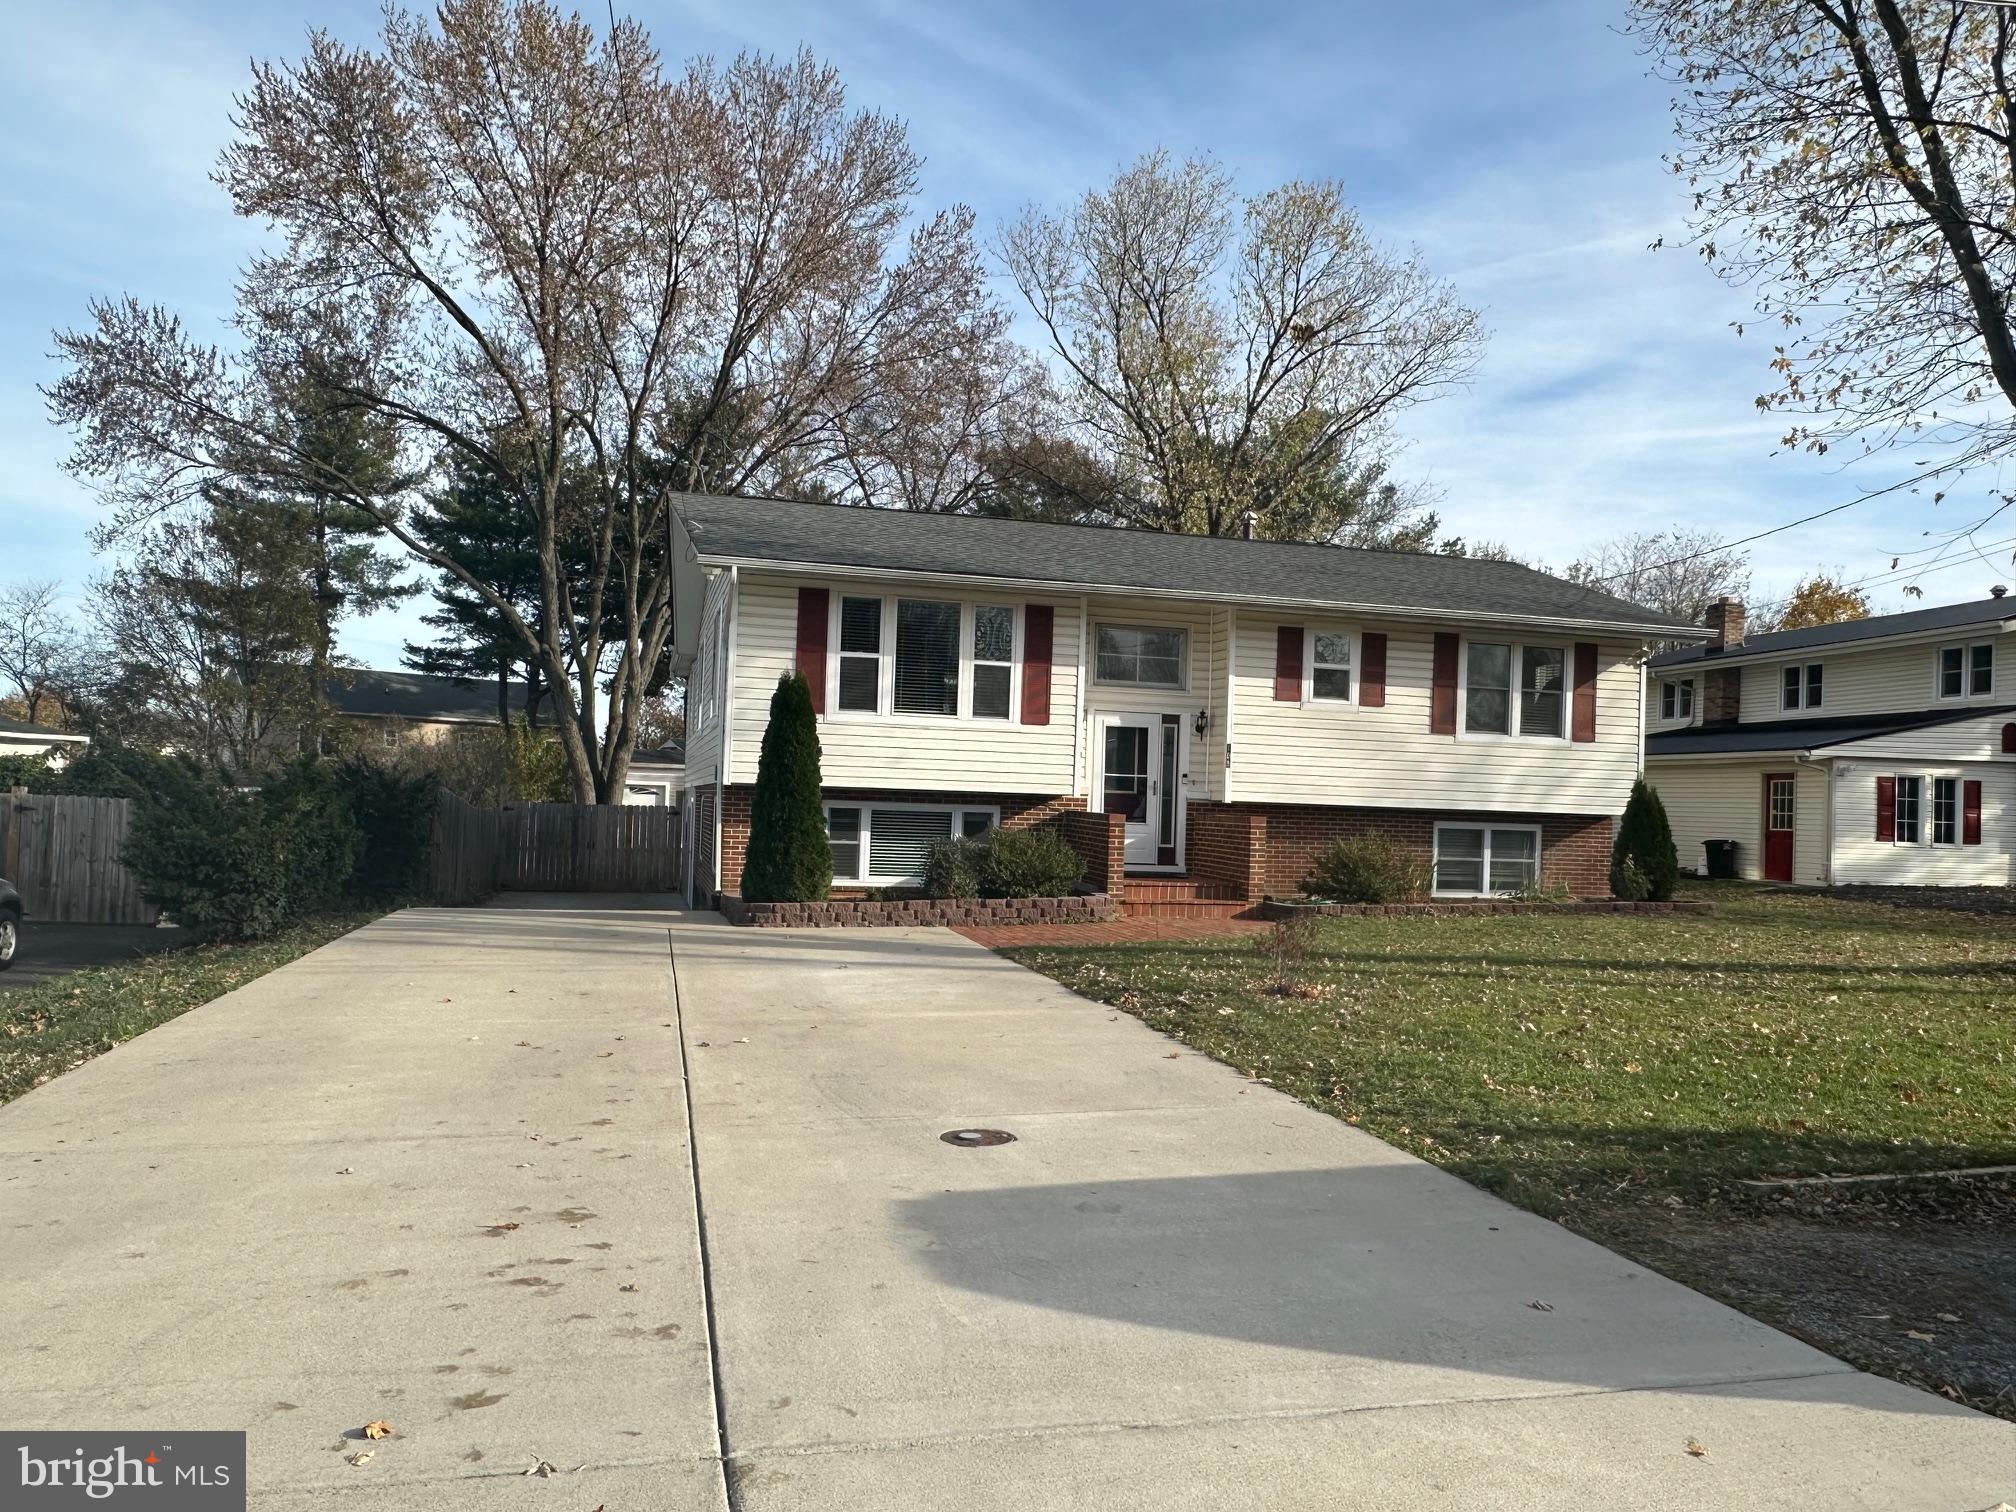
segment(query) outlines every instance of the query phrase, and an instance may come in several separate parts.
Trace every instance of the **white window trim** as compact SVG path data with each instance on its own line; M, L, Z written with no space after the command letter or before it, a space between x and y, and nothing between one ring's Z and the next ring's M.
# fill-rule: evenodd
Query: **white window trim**
M1803 662L1780 664L1778 672L1780 712L1795 712L1825 706L1825 684L1824 661ZM1784 671L1795 669L1798 673L1799 692L1797 702L1787 703L1784 696ZM1810 698L1811 680L1810 672L1815 668L1820 668L1822 679L1822 693L1819 701Z
M1095 686L1141 690L1151 693L1188 693L1191 681L1191 633L1189 628L1180 625L1143 623L1120 620L1098 621L1094 620L1090 637L1090 666L1091 680ZM1182 639L1182 650L1179 659L1180 681L1176 684L1153 684L1131 681L1107 679L1099 674L1098 634L1106 628L1175 634Z
M1660 685L1660 704L1657 722L1665 724L1692 723L1695 706L1695 679L1691 678L1662 679ZM1675 713L1668 715L1665 711L1666 697L1669 691L1673 694Z
M1355 708L1359 705L1362 682L1362 635L1357 627L1337 624L1305 624L1301 627L1303 634L1303 659L1300 707ZM1316 640L1319 634L1345 637L1349 643L1351 693L1348 698L1317 697L1314 690Z
M1021 698L1025 645L1025 606L1019 602L965 599L911 592L862 591L860 587L833 585L829 587L829 618L826 662L827 710L819 718L841 722L871 721L911 722L930 727L962 722L991 727L1011 727L1021 724ZM946 715L894 710L897 603L904 598L914 602L955 603L959 606L959 678L956 714ZM839 709L841 610L845 598L878 599L881 606L878 660L877 707L874 711ZM1013 619L1008 715L1004 718L972 714L974 613L981 606L1010 609Z
M952 835L956 838L963 830L962 817L969 814L986 814L990 827L999 827L1000 813L998 806L979 804L958 804L838 798L824 801L822 815L830 833L832 809L851 808L861 813L860 853L863 866L871 861L872 814L876 809L943 812L952 815ZM921 880L921 874L842 877L836 873L833 879L836 885L867 887L886 887L914 885Z
M1924 813L1921 827L1927 848L1957 850L1963 848L1965 832L1965 779L1951 774L1928 774L1923 777L1922 802ZM1953 839L1946 841L1936 839L1936 789L1939 782L1950 782L1953 787Z
M1997 643L1991 640L1977 640L1963 643L1943 643L1936 648L1933 660L1933 691L1936 701L1952 703L1993 699L2000 672ZM1948 651L1961 652L1961 693L1949 695L1943 691L1943 658ZM1986 647L1990 656L1990 682L1987 692L1972 692L1973 651Z
M1461 642L1457 680L1456 738L1483 743L1570 744L1573 727L1574 655L1573 645L1545 640L1500 640L1478 637L1480 644L1505 645L1510 647L1508 733L1468 730L1467 705L1470 680L1468 672L1471 638L1466 635ZM1524 652L1530 648L1561 652L1563 677L1561 730L1559 734L1526 735L1521 733Z
M1452 820L1435 822L1431 852L1431 895L1437 897L1501 897L1510 895L1489 888L1491 853L1491 835L1493 831L1520 831L1532 834L1535 839L1535 886L1540 885L1544 872L1544 840L1541 826L1532 824L1500 823L1487 820ZM1435 859L1440 849L1440 837L1444 829L1480 830L1484 836L1482 871L1483 891L1471 891L1440 888L1434 884Z

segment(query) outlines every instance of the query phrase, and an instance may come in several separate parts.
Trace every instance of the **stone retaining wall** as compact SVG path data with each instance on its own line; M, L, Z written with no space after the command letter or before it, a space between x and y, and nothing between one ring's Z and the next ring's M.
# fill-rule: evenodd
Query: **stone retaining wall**
M1023 899L969 899L831 900L819 903L748 903L732 894L722 896L719 909L732 924L756 927L912 927L1072 923L1105 921L1122 915L1118 898L1101 892L1063 897Z

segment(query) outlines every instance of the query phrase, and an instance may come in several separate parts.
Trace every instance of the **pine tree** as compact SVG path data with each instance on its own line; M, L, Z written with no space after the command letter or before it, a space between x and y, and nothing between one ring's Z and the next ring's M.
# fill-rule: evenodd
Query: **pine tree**
M794 670L779 679L762 742L742 884L742 897L749 902L820 902L828 896L832 878L831 854L821 802L820 751L809 687L803 676Z
M1641 777L1635 783L1615 836L1611 873L1612 892L1621 898L1664 901L1672 897L1678 882L1677 853L1666 811L1656 790Z

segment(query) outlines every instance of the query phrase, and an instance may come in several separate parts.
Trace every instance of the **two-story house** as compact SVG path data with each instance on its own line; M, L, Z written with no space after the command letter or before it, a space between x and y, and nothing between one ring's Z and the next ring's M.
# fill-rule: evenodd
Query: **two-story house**
M1648 669L1647 773L1666 805L1683 865L1701 870L1707 840L1734 840L1743 877L1813 885L1856 884L2003 885L2016 876L2016 601L2001 597L1746 638L1744 606L1725 599L1710 609L1706 643L1653 656Z
M1552 885L1605 896L1612 827L1640 770L1644 650L1650 642L1706 633L1594 590L1506 562L781 501L685 495L675 503L675 663L688 673L687 806L695 896L737 891L767 710L779 678L796 667L813 690L837 890L914 882L932 840L997 826L1053 824L1087 855L1090 882L1120 890L1114 869L1222 900L1295 893L1320 849L1344 834L1389 834L1431 860L1437 894L1472 898ZM1113 858L1112 814L1124 819L1124 857Z

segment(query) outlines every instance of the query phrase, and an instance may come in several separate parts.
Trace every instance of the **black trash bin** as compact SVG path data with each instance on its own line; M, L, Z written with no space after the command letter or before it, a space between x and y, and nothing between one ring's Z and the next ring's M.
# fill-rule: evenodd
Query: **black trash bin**
M1739 842L1729 839L1711 839L1703 842L1706 855L1706 875L1713 880L1735 880L1738 876L1738 858Z

